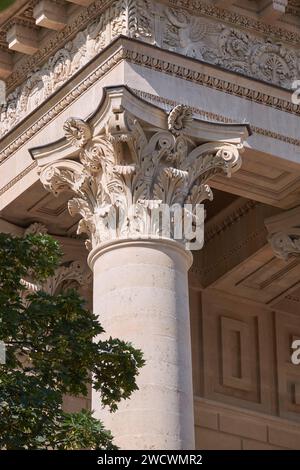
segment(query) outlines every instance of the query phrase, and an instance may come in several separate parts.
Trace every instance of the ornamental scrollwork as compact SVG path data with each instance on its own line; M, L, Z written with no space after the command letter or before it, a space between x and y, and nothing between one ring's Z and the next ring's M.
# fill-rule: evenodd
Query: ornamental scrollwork
M95 135L90 125L82 120L71 118L64 125L65 138L78 150L78 161L70 160L62 160L47 166L42 170L40 177L45 188L57 195L67 190L73 194L67 206L71 215L80 215L81 219L78 226L78 233L87 234L86 248L91 249L103 243L114 239L161 235L159 220L151 218L152 212L166 206L172 208L178 206L182 208L188 203L191 208L191 217L196 217L196 205L200 204L206 199L212 199L212 193L207 181L218 173L224 173L228 176L239 168L241 163L240 154L243 146L220 142L198 144L185 134L193 118L191 109L184 106L178 106L168 114L167 129L153 129L143 128L142 123L127 111L123 110L118 112L118 117L112 117L99 134Z
M27 279L21 279L21 284L25 289L21 293L21 297L24 304L28 305L28 294L41 291L51 295L55 295L65 290L78 287L78 285L82 287L90 287L92 284L92 272L81 262L76 260L66 265L62 265L55 269L54 274L48 277L47 280L40 284L35 283Z
M165 11L166 19L163 37L162 46L194 58L223 67L229 70L236 72L290 89L293 81L297 78L300 66L300 55L296 49L285 47L282 43L272 41L268 38L261 38L232 27L220 22L214 22L203 17L198 17L184 10L166 7Z
M300 239L299 235L294 235L283 232L278 232L269 236L268 240L270 244L272 249L277 257L282 259L286 261L292 256L300 256Z

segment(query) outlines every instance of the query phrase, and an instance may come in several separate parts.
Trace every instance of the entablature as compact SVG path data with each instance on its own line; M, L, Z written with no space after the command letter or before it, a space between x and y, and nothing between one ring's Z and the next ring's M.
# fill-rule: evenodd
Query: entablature
M273 2L264 0L235 2L224 0L197 1L171 0L158 1L152 0L96 0L33 0L29 2L19 2L20 6L19 10L13 9L13 16L0 20L0 78L6 79L8 92L12 92L24 83L29 74L35 74L31 79L36 82L37 72L50 89L52 80L57 79L57 71L73 66L75 61L77 70L94 57L118 36L123 35L152 44L162 49L174 51L186 56L244 75L291 90L293 81L297 79L300 58L298 45L300 41L298 4L284 0Z

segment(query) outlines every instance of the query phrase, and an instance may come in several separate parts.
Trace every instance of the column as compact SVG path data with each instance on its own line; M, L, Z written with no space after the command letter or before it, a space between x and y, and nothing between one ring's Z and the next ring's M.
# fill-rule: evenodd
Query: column
M111 414L98 409L97 414L113 432L117 444L123 449L194 449L193 393L192 388L191 349L187 273L193 257L180 244L171 240L125 240L109 243L92 251L89 257L89 263L94 273L94 310L100 314L100 320L107 332L114 337L118 337L131 342L143 351L147 363L138 376L139 390L128 400L121 403L117 413ZM98 398L94 395L93 406L97 408Z
M194 435L191 347L187 273L192 261L192 253L187 249L190 238L183 233L181 238L175 237L175 207L182 209L182 220L190 219L195 227L198 219L197 207L213 195L206 181L217 173L229 175L240 167L239 144L218 141L204 142L191 136L200 132L189 108L180 105L171 111L162 122L162 129L148 124L122 107L112 106L110 115L101 129L98 122L93 126L79 119L69 119L64 126L66 138L78 152L78 160L60 160L45 167L41 173L41 180L45 187L56 195L63 191L71 191L74 196L68 204L71 215L80 214L78 232L87 234L88 262L94 274L94 309L108 334L131 342L143 350L146 363L138 378L139 390L128 400L120 404L118 411L112 415L101 408L97 393L93 393L93 408L115 437L115 442L123 449L194 449ZM160 217L152 216L162 210L168 211L170 225L162 226ZM214 136L216 127L213 123Z

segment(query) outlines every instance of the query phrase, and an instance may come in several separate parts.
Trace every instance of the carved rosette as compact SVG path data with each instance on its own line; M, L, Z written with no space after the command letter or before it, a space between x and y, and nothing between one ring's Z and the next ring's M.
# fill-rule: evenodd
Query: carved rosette
M91 249L105 242L121 238L135 238L162 236L159 220L152 217L153 211L168 207L172 218L173 208L189 206L189 216L196 218L196 205L201 203L206 199L212 199L212 191L206 182L216 174L223 173L228 177L240 167L241 161L239 154L243 146L228 143L212 142L199 145L188 136L188 129L193 120L191 110L185 106L179 105L169 113L167 129L143 128L141 123L127 111L121 110L115 112L100 134L95 135L90 125L82 120L72 118L66 121L64 128L66 139L78 150L79 162L71 160L62 160L47 166L42 170L40 177L45 188L57 195L64 191L72 192L74 197L69 200L68 207L71 215L79 214L81 218L77 231L88 235L87 248Z

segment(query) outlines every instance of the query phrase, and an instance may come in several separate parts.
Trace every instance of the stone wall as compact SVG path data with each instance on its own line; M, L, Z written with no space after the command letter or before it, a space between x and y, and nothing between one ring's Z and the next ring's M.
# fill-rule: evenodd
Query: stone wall
M300 449L300 426L288 421L253 412L248 411L199 398L195 399L195 425L196 449L211 450L285 450L289 449L296 450Z
M299 399L300 367L291 363L291 345L293 340L299 337L300 329L300 320L298 315L275 310L254 302L219 292L213 289L209 289L203 292L192 290L190 294L191 303L193 370L195 405L196 449L300 449L300 408Z

